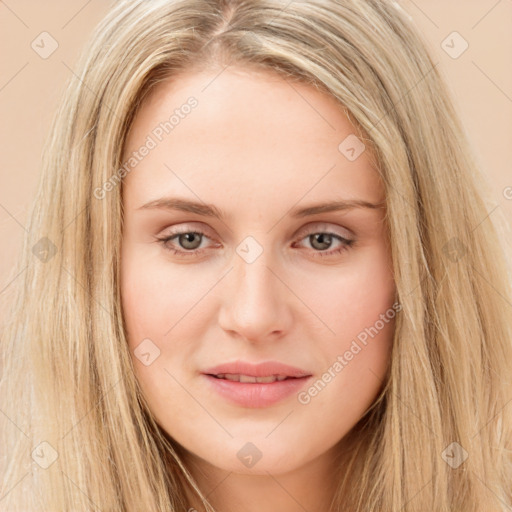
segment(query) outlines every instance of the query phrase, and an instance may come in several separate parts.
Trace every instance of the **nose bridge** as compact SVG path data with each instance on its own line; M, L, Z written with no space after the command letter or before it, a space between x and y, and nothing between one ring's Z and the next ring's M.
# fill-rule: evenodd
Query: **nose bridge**
M270 297L275 297L280 293L276 289L277 285L275 277L269 269L271 263L268 258L262 255L256 261L249 263L241 258L237 258L238 260L235 264L234 280L236 280L235 289L237 296L238 302L268 301Z
M249 240L240 244L234 257L233 264L234 268L229 277L230 283L223 304L220 322L224 329L237 332L244 337L250 339L262 338L276 331L282 331L286 326L290 314L282 283L274 274L275 270L270 268L274 266L271 260L271 251L260 249L258 255L253 241Z

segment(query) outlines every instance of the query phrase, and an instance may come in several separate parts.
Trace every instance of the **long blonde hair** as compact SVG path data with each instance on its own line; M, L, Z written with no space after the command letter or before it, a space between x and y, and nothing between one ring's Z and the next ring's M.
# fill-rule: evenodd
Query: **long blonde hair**
M511 412L512 311L511 282L504 241L504 221L489 211L489 188L471 152L467 137L439 71L428 53L426 43L392 2L377 0L312 0L304 2L273 0L121 0L99 25L71 77L46 143L40 180L20 258L7 291L12 312L3 330L1 349L2 486L0 508L7 510L187 511L186 488L197 493L212 510L183 463L177 446L154 422L135 378L124 327L119 288L119 251L122 234L122 150L132 122L145 97L161 81L188 70L210 68L220 73L228 64L272 71L289 80L307 83L333 96L376 154L385 189L396 289L402 309L397 317L390 371L382 398L350 433L352 449L346 454L332 511L497 511L512 505Z

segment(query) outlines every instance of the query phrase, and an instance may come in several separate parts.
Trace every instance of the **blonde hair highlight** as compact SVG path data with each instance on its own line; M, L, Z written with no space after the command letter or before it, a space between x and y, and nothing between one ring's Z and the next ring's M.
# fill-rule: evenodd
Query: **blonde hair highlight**
M100 200L94 194L120 166L124 143L133 120L145 98L163 80L201 69L221 70L227 65L276 73L289 80L309 84L335 97L365 143L373 149L386 191L387 216L397 291L402 310L397 317L391 368L382 397L349 435L353 447L345 456L332 511L439 511L487 512L512 506L511 400L512 298L503 220L488 211L489 192L445 84L420 35L392 2L373 0L287 2L275 0L121 0L97 28L69 82L46 143L41 177L21 255L13 274L11 316L2 333L2 481L1 505L6 510L135 510L188 511L187 486L201 497L207 510L212 510L181 460L180 450L154 421L135 378L125 334L119 288L119 251L122 235L122 186L114 187ZM55 463L43 470L29 456L41 442L48 442L59 455ZM468 459L455 470L442 460L442 451L455 440L468 452ZM45 236L50 240L42 245L57 252L45 262L35 257L31 248Z

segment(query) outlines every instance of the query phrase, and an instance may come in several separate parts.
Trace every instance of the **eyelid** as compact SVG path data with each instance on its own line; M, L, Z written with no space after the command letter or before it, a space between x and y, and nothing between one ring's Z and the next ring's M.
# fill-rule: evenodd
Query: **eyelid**
M324 251L313 251L314 258L329 258L337 255L342 254L357 243L357 238L352 236L345 236L338 233L334 230L328 228L326 223L314 223L314 222L302 227L298 234L294 235L294 243L301 242L311 236L318 233L327 234L337 239L341 246L336 249L331 249ZM214 239L205 233L206 229L192 229L185 223L173 228L172 232L161 237L156 237L156 241L166 246L174 239L182 234L192 233L196 233L200 235L202 239L206 238L214 242ZM168 251L181 258L199 258L207 252L211 248L199 248L188 251L184 249L177 249L173 247L165 247ZM313 229L316 224L317 228Z
M355 234L347 229L332 223L328 223L324 221L312 221L305 225L295 232L292 238L301 238L314 233L321 232L327 232L332 233L349 240L355 238ZM167 227L172 233L170 231L168 235L162 235L164 237L197 231L204 235L211 240L214 239L213 232L206 224L199 222L185 222ZM195 224L199 224L199 227L194 227ZM339 232L339 229L344 231Z
M320 232L326 232L335 234L341 237L349 240L355 238L355 234L346 228L330 223L322 222L312 222L299 229L294 236L294 238L305 236L315 233ZM338 232L342 229L345 231Z
M171 226L167 226L162 232L164 237L171 236L177 234L182 234L192 232L198 232L205 235L210 239L214 238L213 236L213 231L206 225L202 223L193 222L189 223L185 222L183 223L179 223ZM199 224L199 226L195 226L194 224Z

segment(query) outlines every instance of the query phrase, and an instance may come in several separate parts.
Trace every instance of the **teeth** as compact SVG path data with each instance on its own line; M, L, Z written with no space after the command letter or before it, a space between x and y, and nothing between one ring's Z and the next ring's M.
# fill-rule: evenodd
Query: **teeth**
M257 377L246 376L244 375L240 375L238 381L244 383L254 383L258 381L257 378ZM261 383L261 380L260 381Z
M275 376L257 377L238 374L218 374L217 378L244 383L271 383L277 381L281 381L285 380L288 376Z
M240 381L240 376L233 374L225 374L223 377L224 379L232 381Z

